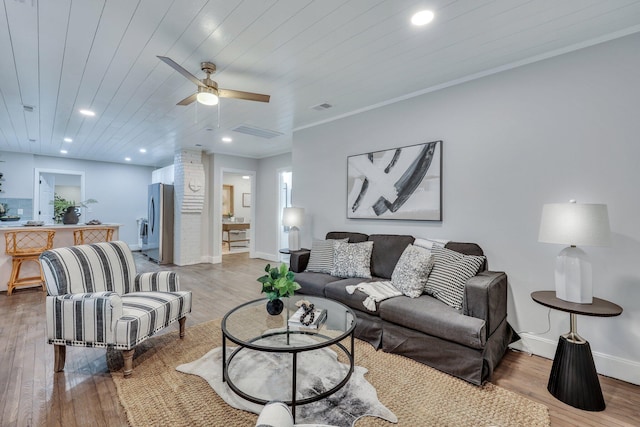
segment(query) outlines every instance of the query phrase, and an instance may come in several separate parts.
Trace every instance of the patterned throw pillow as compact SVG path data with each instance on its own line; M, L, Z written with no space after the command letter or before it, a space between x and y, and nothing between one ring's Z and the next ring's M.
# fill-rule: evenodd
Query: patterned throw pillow
M373 246L373 241L369 241L357 243L338 242L334 243L334 264L330 275L338 277L348 277L371 278L370 265Z
M333 267L334 251L334 243L337 241L347 242L348 238L343 239L338 239L316 240L313 241L308 264L305 271L310 272L327 273L331 273Z
M444 248L434 248L430 251L433 254L435 263L427 282L425 292L432 295L439 300L456 309L461 309L463 303L465 284L468 279L476 275L485 260L485 256L474 256L466 255Z
M433 267L434 259L429 250L421 247L409 244L403 252L394 269L391 279L393 286L395 287L405 295L412 298L418 298L424 291L428 277Z

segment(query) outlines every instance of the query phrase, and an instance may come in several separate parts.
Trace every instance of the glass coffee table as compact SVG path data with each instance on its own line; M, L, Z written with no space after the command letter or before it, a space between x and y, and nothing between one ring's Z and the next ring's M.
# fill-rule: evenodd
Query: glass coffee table
M282 299L285 307L280 315L269 315L266 310L267 299L255 300L241 305L233 309L225 315L222 321L222 365L223 381L239 396L253 403L265 404L274 399L268 396L260 396L237 385L243 376L260 375L260 371L251 372L243 371L234 373L233 366L239 355L253 351L268 353L286 353L291 355L291 360L286 363L285 369L290 371L291 379L290 398L277 398L291 407L294 418L296 406L318 401L336 392L348 382L354 370L354 332L356 324L356 316L350 308L338 302L323 298L303 295ZM311 390L299 390L297 385L299 357L302 353L323 349L330 346L344 354L348 360L348 368L334 386L323 391ZM315 330L303 327L290 326L288 320L298 309L296 302L304 300L314 304L315 308L325 310L327 315ZM238 345L227 355L227 340ZM350 349L341 342L346 339L350 340Z

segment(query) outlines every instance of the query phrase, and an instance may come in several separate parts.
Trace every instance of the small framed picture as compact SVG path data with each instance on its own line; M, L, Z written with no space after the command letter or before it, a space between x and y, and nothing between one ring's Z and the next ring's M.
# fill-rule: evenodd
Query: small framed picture
M242 193L242 206L245 207L250 207L251 205L251 193Z

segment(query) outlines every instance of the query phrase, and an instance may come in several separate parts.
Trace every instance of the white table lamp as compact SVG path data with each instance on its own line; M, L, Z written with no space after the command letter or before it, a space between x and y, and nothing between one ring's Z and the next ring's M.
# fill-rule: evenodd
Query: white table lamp
M563 300L576 303L592 304L592 266L587 254L576 246L608 246L610 242L610 232L607 205L601 204L580 204L573 201L568 203L546 204L543 207L539 235L540 242L570 245L559 253L556 259L555 275L556 297Z
M299 235L299 229L298 227L302 225L304 216L304 208L288 207L283 209L282 225L290 227L289 232L289 251L300 250Z

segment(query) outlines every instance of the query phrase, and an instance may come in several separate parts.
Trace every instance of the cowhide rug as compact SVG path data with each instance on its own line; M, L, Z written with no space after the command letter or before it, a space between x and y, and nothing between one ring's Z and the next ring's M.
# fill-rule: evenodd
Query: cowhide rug
M364 377L367 372L366 368L356 366L348 383L334 394L317 402L296 406L296 423L320 423L348 427L353 425L356 420L364 416L375 416L397 424L397 417L378 400L376 390ZM231 363L229 374L236 386L250 395L267 400L290 400L292 373L292 355L287 353L271 353L242 349ZM328 348L298 354L297 369L297 398L302 399L320 393L334 386L343 379L349 367L337 360L337 354ZM205 379L221 398L233 407L259 414L263 406L248 401L235 394L222 379L222 349L219 347L212 350L196 361L178 366L177 370L184 373L197 375ZM227 357L234 349L227 346Z

